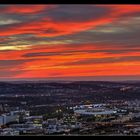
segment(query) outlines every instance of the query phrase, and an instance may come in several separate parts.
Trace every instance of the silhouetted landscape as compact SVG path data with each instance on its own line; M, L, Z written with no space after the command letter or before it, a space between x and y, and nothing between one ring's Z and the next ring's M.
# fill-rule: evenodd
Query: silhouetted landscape
M36 105L41 97L41 96L45 96L47 97L42 100L42 98L40 102L45 103L60 103L58 104L65 103L69 104L67 103L70 101L73 103L78 103L83 102L87 100L94 102L98 102L110 100L121 99L127 100L140 99L140 83L139 81L133 82L109 82L101 81L103 82L97 81L85 81L87 82L81 81L76 82L27 82L29 83L23 82L18 83L16 82L0 82L0 95L3 96L8 99L8 95L13 96L13 100L15 95L16 95L20 96L15 98L17 99L18 98L22 100L22 95L23 95L25 99L23 100L26 100L26 98L33 98L35 99L37 95L37 100ZM121 89L126 88L126 91Z

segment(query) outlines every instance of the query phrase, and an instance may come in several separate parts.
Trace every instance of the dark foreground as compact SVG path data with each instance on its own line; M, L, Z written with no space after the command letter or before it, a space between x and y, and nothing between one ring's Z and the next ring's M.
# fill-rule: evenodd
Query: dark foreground
M139 135L140 133L140 81L132 82L92 82L94 81L85 82L81 81L77 82L46 82L0 82L0 135Z

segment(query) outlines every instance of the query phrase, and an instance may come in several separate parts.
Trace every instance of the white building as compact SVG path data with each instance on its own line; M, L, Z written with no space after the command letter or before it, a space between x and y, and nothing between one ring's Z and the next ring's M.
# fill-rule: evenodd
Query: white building
M4 126L4 117L2 116L0 116L0 128L3 124Z
M7 123L14 122L18 122L19 120L19 116L15 114L11 113L7 113L9 114L2 114L0 117L0 127L7 124Z
M117 113L117 111L111 110L97 111L97 112L85 110L86 109L80 109L82 110L77 110L73 111L75 112L75 114L79 115L77 114L82 115L95 115L93 116L102 115L111 115Z

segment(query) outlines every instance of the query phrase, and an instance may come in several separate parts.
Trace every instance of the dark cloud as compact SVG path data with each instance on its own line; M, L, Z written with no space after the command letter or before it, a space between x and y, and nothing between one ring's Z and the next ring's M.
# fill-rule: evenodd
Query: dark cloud
M23 55L22 57L35 57L46 56L50 56L61 55L63 53L53 52L39 52L35 53L28 53Z
M19 65L23 63L31 61L31 59L26 59L24 60L0 60L0 66L6 66L9 65L7 66L15 65Z
M63 39L70 38L68 39L73 40L78 43L87 43L102 44L100 45L107 44L105 45L109 44L113 45L117 44L120 45L118 44L122 45L121 44L125 45L125 47L132 45L132 46L135 45L139 45L140 43L140 38L139 40L140 33L140 29L138 26L137 28L135 27L135 29L132 29L125 32L126 31L119 32L121 33L109 32L109 31L105 33L106 32L99 32L97 28L95 33L93 29L93 32L82 32L77 34L66 36L68 37L59 37L56 39ZM106 29L106 27L102 27L102 30ZM134 23L133 26L135 26L135 25Z
M47 15L51 17L52 20L57 21L81 21L79 22L83 21L96 19L104 16L104 15L109 13L111 11L108 8L95 6L96 5L88 5L88 3L85 7L85 5L60 5L56 8L52 10L48 11Z
M18 69L20 65L21 66L28 62L31 62L37 59L28 59L18 60L14 60L10 59L12 60L8 59L10 60L0 60L0 68L1 70L5 70L8 71L9 70L10 72L10 68L17 68L18 66Z
M16 71L15 69L15 71L7 70L0 70L0 77L3 78L9 78L17 75L23 73L23 71L21 70Z
M97 49L92 49L76 50L76 48L75 47L81 47L77 45L76 46L74 47L69 47L71 46L69 45L64 47L69 48L66 50L64 51L59 51L59 50L56 52L42 52L26 53L21 56L26 58L30 57L28 58L32 57L30 58L35 57L41 57L54 56L61 55L59 56L66 55L72 55L82 53L87 53L91 55L95 55L96 57L96 53L105 53L109 55L110 54L118 54L131 53L135 52L140 51L140 49L138 48L131 48L131 47L126 49L126 48L127 47L123 46L125 48L123 48L120 46L117 47L119 48L112 47L108 49L104 48L105 49L101 48ZM70 48L72 49L70 50L68 50ZM88 43L87 46L88 48Z

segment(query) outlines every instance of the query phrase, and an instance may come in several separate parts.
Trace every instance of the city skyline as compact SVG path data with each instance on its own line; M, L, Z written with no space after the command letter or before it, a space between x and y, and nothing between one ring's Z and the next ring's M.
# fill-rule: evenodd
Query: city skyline
M18 5L1 5L0 8L0 80L44 79L48 80L52 79L57 80L110 80L140 80L140 38L139 40L140 32L140 5L44 5Z

